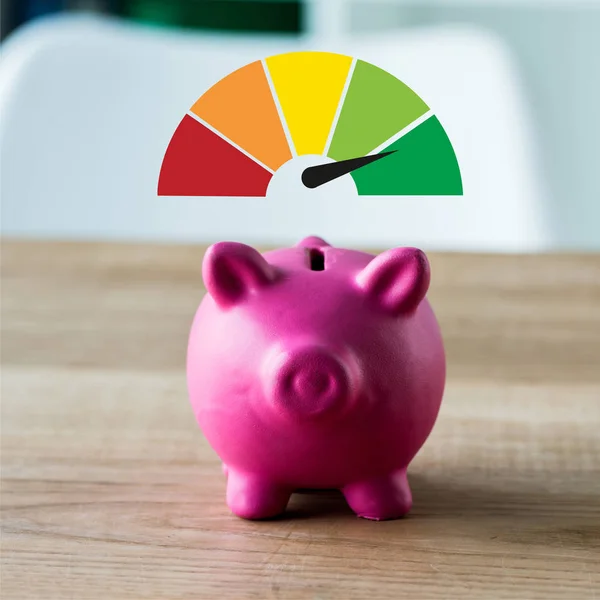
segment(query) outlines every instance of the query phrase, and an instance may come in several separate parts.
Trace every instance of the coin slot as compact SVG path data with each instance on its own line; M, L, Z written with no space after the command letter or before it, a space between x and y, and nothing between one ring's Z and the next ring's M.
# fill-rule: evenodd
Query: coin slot
M325 257L324 253L319 249L315 248L311 248L307 250L309 260L310 270L315 271L325 271Z

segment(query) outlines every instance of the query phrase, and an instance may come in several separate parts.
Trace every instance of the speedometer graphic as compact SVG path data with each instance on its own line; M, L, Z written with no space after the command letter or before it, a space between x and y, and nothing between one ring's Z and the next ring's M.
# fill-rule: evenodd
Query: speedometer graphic
M162 196L266 196L270 182L280 167L305 155L323 157L302 170L297 184L311 189L322 186L340 177L352 177L359 195L390 196L461 195L463 191L460 169L451 143L441 123L422 99L399 79L370 63L344 55L324 52L295 52L274 56L246 65L215 84L194 103L175 131L164 155L157 192Z

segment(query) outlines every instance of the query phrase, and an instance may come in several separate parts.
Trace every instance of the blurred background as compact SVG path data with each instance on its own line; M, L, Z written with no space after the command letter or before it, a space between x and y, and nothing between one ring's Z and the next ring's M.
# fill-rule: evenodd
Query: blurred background
M600 68L600 1L567 0L1 0L0 167L2 232L4 236L29 238L151 240L174 242L208 242L224 238L259 243L288 243L312 232L331 238L331 242L379 247L409 243L440 250L512 252L572 249L600 251ZM413 88L436 111L456 150L466 191L463 198L300 198L292 188L286 198L246 199L157 198L156 187L160 166L168 141L186 111L207 88L236 68L274 53L310 49L337 51L364 59L388 70Z

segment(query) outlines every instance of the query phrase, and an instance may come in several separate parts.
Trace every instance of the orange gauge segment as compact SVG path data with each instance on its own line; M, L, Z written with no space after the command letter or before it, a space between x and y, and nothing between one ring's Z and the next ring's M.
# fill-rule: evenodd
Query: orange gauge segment
M217 83L198 99L192 107L191 111L227 138L268 167L275 170L289 160L292 156L262 62L257 61L232 73Z

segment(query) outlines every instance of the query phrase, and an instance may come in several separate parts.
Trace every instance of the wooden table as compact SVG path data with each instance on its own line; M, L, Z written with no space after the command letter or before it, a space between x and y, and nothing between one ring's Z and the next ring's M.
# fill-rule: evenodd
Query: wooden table
M202 248L123 245L26 243L4 242L2 304L2 599L253 598L437 598L600 599L600 256L527 256L432 255L433 285L429 296L439 317L447 344L450 380L437 428L409 471L416 505L407 519L378 523L355 519L339 494L294 495L287 518L266 522L246 522L230 515L224 504L224 481L218 461L197 428L187 399L183 365L189 323L203 292L200 279Z

